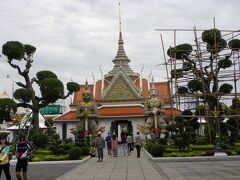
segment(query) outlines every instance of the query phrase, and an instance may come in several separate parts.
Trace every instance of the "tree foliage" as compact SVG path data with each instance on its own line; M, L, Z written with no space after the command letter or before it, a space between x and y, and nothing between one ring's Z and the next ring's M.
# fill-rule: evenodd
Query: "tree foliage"
M23 107L32 109L33 115L33 125L36 132L39 132L39 116L38 116L40 108L47 106L49 103L53 103L59 99L65 99L74 92L79 90L80 87L78 83L72 82L67 83L68 94L64 95L64 86L61 80L59 80L56 74L48 70L40 71L36 73L36 77L30 77L29 73L31 69L32 65L34 61L33 56L37 49L33 46L28 44L23 44L17 41L7 41L2 47L2 52L7 58L7 62L12 68L16 69L19 75L22 76L25 81L23 82L16 82L16 84L21 87L14 92L14 97L20 102L16 105ZM39 88L42 96L37 96L34 84L36 84ZM16 60L23 64L19 65L15 60Z
M11 121L11 116L10 118L11 113L11 109L13 114L14 113L17 111L17 104L12 99L8 98L1 98L0 101L0 122L2 125L3 120L10 121Z
M185 110L184 112L183 110L182 116L176 116L174 119L174 124L168 125L166 128L166 130L171 131L173 135L171 136L173 139L175 144L179 149L179 151L184 151L184 152L188 150L190 144L193 143L194 139L196 135L195 133L195 129L198 129L199 127L200 126L195 117L193 117L193 113L189 110Z
M195 54L200 51L198 49L194 50L192 45L186 43L177 45L176 47L171 47L166 51L169 57L177 60L178 62L180 61L183 63L177 63L176 69L172 69L171 74L171 78L174 79L175 78L181 80L181 78L187 78L186 84L179 86L177 92L178 94L186 96L188 94L198 94L198 97L202 99L208 103L210 107L210 111L213 111L218 104L220 97L227 93L231 93L232 89L232 85L225 83L224 84L218 79L222 77L218 75L225 69L231 68L233 65L233 58L232 56L234 51L239 51L240 47L240 39L233 39L228 42L224 39L222 35L220 30L216 29L210 29L202 32L201 38L203 42L203 47L202 45L200 54ZM190 74L193 79L189 79ZM228 52L225 48L228 46Z

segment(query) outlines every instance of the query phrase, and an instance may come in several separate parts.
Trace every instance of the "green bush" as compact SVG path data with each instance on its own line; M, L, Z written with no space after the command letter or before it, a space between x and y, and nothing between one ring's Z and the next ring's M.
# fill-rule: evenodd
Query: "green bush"
M69 159L71 160L75 160L79 159L82 154L82 152L81 148L77 147L74 147L70 149L69 154Z
M166 138L162 138L158 139L158 144L167 145L168 139Z
M206 151L204 155L203 153L203 156L213 156L215 152L214 150L208 150L210 151Z
M214 150L215 148L215 146L211 144L207 144L209 145L192 145L190 146L192 150Z
M199 138L195 141L195 145L207 145L208 143L207 139L205 138Z
M173 152L171 153L166 154L163 156L168 157L187 157L198 156L193 152Z
M145 149L149 152L150 152L150 150L154 144L152 143L147 144L145 145Z
M165 151L166 153L179 152L179 149L178 148L168 147L164 149L166 150Z
M74 144L72 143L68 143L63 145L64 153L64 154L68 154L69 150L73 148L74 146Z
M165 147L163 145L159 144L155 144L151 147L150 152L153 157L162 157L165 150Z
M36 149L35 151L34 149L34 154L41 155L50 155L52 152L50 150L42 149Z
M85 155L89 155L90 149L89 147L82 147L81 150L82 150L82 154Z
M44 157L44 160L47 161L56 161L67 160L68 159L68 155L58 155L60 156L52 155L48 155Z
M44 134L35 134L34 136L33 134L32 140L34 145L37 145L35 146L40 147L45 148L47 144L48 140L48 136Z
M63 145L59 145L57 148L55 145L51 145L50 147L49 145L49 150L55 155L66 154L66 150L65 152Z
M240 154L240 148L238 149L236 149L235 151L239 156Z
M41 161L41 158L37 156L38 157L33 157L32 159L32 163L33 162Z

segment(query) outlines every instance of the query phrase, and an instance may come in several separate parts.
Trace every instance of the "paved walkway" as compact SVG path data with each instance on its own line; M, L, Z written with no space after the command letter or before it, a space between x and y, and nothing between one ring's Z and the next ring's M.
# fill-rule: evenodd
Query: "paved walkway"
M120 154L118 158L109 157L105 155L104 162L96 162L97 158L93 158L84 163L79 165L74 169L66 173L58 178L57 180L70 180L68 179L75 180L162 180L161 176L158 171L154 168L153 164L149 161L143 152L141 158L136 158L136 151L132 152L130 156L123 156L121 153L121 149L119 149Z
M240 178L240 162L238 161L230 161L225 160L221 161L217 161L195 162L175 162L161 163L157 163L157 164L163 173L167 175L168 179L173 180L239 180Z

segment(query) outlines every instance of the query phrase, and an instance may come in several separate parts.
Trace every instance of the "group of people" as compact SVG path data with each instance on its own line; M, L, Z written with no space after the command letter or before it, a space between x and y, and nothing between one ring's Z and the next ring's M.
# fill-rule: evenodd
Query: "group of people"
M27 173L29 157L30 154L33 150L33 146L27 141L25 136L21 136L18 140L14 146L14 151L17 158L16 171L16 176L18 180L27 180ZM1 143L0 146L0 176L1 178L2 169L4 172L7 180L11 180L10 169L10 162L12 155L10 152L10 147L11 146L7 145L7 139L5 136L1 137L0 138ZM22 171L22 176L21 174Z
M108 156L118 157L118 139L114 133L113 133L112 137L109 133L108 136L104 139L105 138L101 137L101 133L99 132L95 142L95 148L96 146L98 161L96 162L103 162L105 143L106 141L107 149ZM126 155L130 156L132 150L133 151L135 145L137 152L137 157L140 158L140 153L142 145L142 139L138 131L136 135L135 134L134 142L131 134L123 133L121 133L121 142L123 151L123 155L126 156Z

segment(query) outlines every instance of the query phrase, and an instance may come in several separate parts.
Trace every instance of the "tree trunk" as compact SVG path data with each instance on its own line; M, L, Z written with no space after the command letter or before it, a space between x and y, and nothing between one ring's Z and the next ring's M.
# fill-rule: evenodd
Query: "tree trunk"
M34 133L38 134L39 132L39 110L33 110L32 119L33 129L32 129Z

